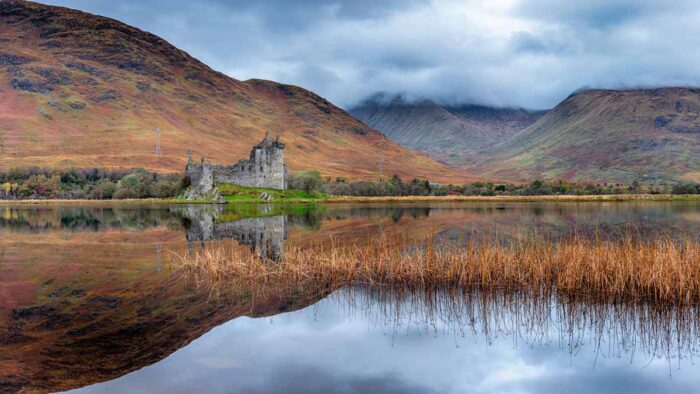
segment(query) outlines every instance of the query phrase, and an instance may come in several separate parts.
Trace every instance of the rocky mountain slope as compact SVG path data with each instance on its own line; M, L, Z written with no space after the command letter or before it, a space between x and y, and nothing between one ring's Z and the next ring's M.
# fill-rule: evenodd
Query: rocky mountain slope
M381 131L390 138L406 147L423 152L434 158L451 164L460 165L473 161L476 154L481 150L512 137L533 123L544 114L544 111L532 111L516 108L495 108L477 105L443 106L429 100L409 102L397 97L390 100L375 97L350 110L351 113L371 127Z
M538 178L557 179L590 180L601 182L631 182L636 180L645 183L687 181L700 181L700 90L687 88L660 88L628 90L586 90L571 95L532 125L508 141L485 149L477 163L466 167L485 176L516 180L525 180Z
M645 184L686 181L700 182L700 89L684 88L657 88L624 90L586 90L574 93L548 112L468 106L460 107L443 107L429 101L411 104L400 100L385 102L370 101L352 110L353 114L404 146L424 152L441 161L456 165L485 178L527 182L537 179L588 181L603 183L630 183L636 180Z
M73 10L17 0L1 0L0 5L0 167L40 165L54 167L143 167L153 170L181 171L189 149L213 162L231 163L247 156L251 147L267 133L279 134L287 146L286 155L291 172L318 168L324 175L354 178L375 178L398 173L406 177L425 177L436 180L458 182L471 178L463 172L454 170L396 144L321 97L301 88L262 80L239 81L213 70L157 36L113 20ZM156 155L159 137L161 155Z

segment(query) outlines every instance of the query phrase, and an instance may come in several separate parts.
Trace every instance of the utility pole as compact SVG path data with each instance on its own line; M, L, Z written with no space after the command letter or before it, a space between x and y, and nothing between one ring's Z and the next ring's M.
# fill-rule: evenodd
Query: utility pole
M378 167L380 178L380 180L383 180L384 163L385 155L383 150L382 149Z
M161 156L161 150L160 133L160 129L158 126L156 129L156 138L157 136L156 143L156 156L159 157Z
M654 178L655 188L657 192L659 192L658 185L658 170L656 167L654 170Z

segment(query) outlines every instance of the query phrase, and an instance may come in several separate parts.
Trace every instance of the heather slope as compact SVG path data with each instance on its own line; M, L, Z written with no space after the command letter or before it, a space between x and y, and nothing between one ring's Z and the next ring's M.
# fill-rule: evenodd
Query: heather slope
M479 151L496 143L509 139L536 121L545 112L541 111L532 111L516 108L495 108L477 105L443 106L429 100L414 102L408 102L400 98L395 98L389 101L373 98L350 110L351 113L371 127L381 131L391 139L406 147L423 152L441 161L456 165L463 165L468 162L472 162Z
M376 178L398 173L406 177L423 177L442 181L459 182L470 178L467 174L444 166L423 155L403 148L324 99L302 88L261 80L238 81L215 71L158 37L114 20L68 9L15 0L0 1L0 166L44 165L54 167L129 167L142 166L152 170L179 171L184 167L188 148L214 162L231 163L247 156L250 148L268 131L280 135L287 146L286 155L291 170L320 169L324 175L354 178ZM160 155L156 155L157 129L160 129Z
M661 88L629 90L588 90L571 95L535 123L509 141L496 145L485 150L480 161L469 168L485 176L515 180L529 180L537 178L556 179L589 180L600 182L651 182L700 181L700 90L685 88Z

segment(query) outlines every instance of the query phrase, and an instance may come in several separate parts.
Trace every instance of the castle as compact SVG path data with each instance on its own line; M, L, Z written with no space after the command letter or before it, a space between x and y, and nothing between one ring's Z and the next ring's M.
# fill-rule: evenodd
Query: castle
M188 194L192 196L210 194L214 189L216 184L225 183L235 184L240 186L261 188L286 189L287 185L287 168L284 162L284 145L280 142L278 137L274 140L267 134L263 140L252 149L248 160L242 160L232 165L221 165L206 163L203 156L199 164L193 163L191 151L189 155L188 162L185 169L186 175L190 180L192 187Z

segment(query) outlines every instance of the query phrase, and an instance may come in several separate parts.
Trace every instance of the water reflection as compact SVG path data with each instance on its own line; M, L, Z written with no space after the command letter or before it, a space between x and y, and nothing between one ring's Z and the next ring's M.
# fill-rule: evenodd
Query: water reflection
M233 221L222 222L218 220L225 209L198 209L193 207L175 210L186 219L186 238L191 250L195 242L199 242L203 248L206 241L232 239L250 247L252 251L262 257L278 261L284 254L284 242L287 238L287 220L285 215L280 215L251 218L243 218Z
M441 392L594 392L599 393L692 392L700 379L691 360L698 352L698 317L695 309L666 309L648 305L592 304L575 299L540 298L531 294L481 292L447 293L398 293L376 288L354 287L339 290L316 304L303 310L265 318L239 318L224 324L162 362L111 382L86 388L90 392L167 392L173 390L217 392Z
M91 232L114 230L119 229L133 231L140 231L150 228L161 226L177 229L181 227L181 219L176 215L172 215L168 209L145 209L141 207L77 207L34 206L30 207L0 207L0 229L6 231L28 233L38 233L56 231L68 231Z
M700 207L696 204L493 204L274 206L47 207L0 208L0 392L64 390L124 377L89 391L212 391L232 391L230 387L262 391L431 391L466 391L470 380L482 391L554 391L587 381L585 388L687 389L698 374L691 360L697 353L698 324L696 308L659 308L649 304L593 303L551 295L545 298L521 293L477 293L451 294L391 293L365 288L334 289L319 283L300 283L291 288L272 283L245 287L207 287L182 278L167 264L172 254L223 242L237 242L268 258L280 258L285 248L367 240L391 229L419 242L430 235L454 244L491 232L508 239L546 232L552 237L602 230L613 236L633 227L641 238L653 233L700 236ZM557 382L546 370L561 371ZM625 386L621 379L642 384ZM506 376L521 377L503 383ZM536 385L549 378L549 386ZM139 373L130 373L155 363Z

